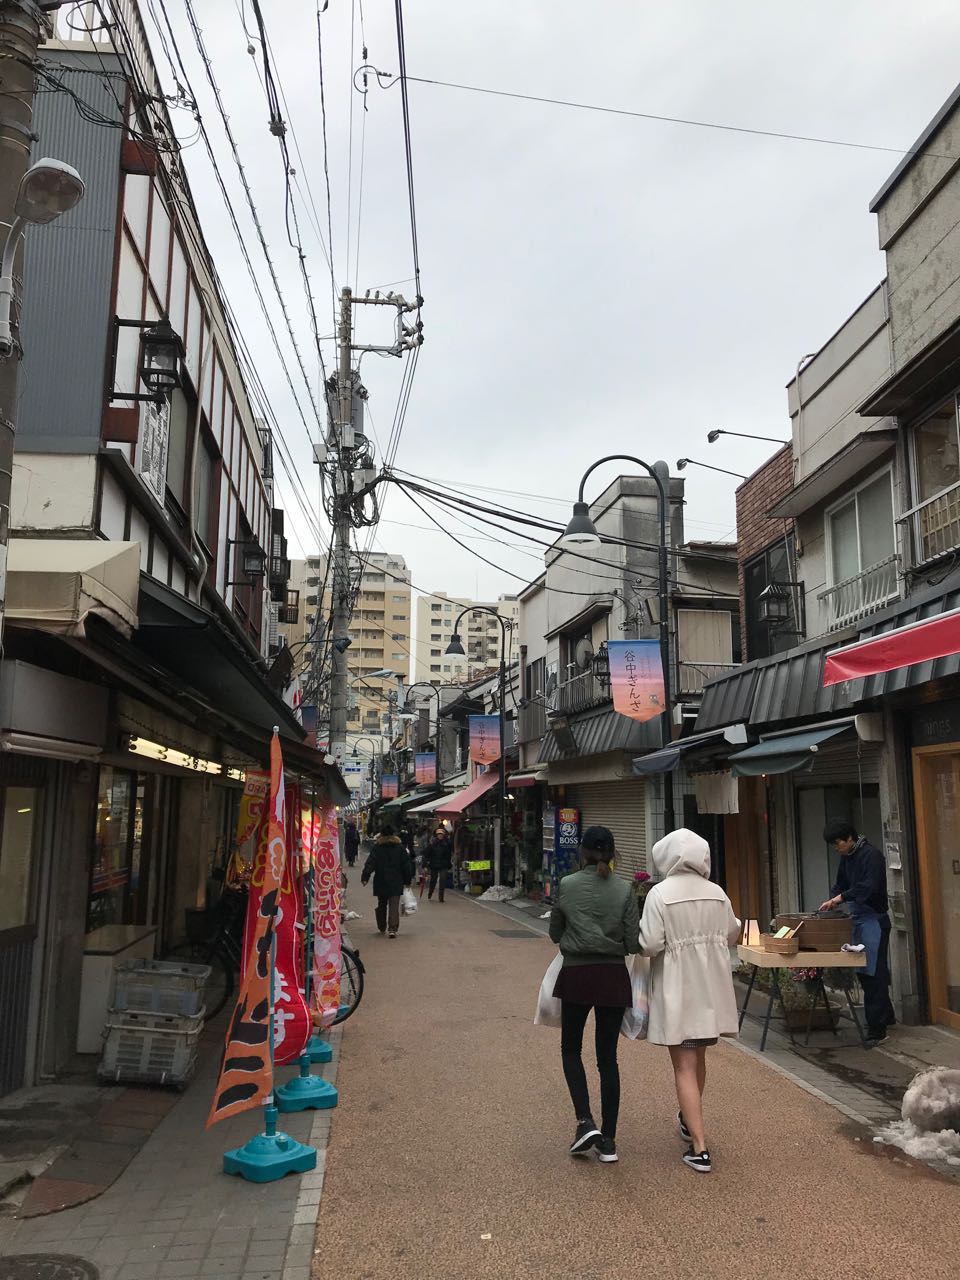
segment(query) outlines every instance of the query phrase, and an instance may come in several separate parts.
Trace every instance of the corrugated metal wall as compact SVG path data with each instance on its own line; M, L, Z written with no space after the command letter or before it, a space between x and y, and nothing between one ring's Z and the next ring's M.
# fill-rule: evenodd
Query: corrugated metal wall
M86 184L86 194L77 207L47 227L30 227L26 234L21 338L24 350L19 379L18 450L45 452L94 452L99 446L104 399L104 375L110 327L110 291L113 270L120 163L121 130L84 121L69 93L44 88L35 99L34 128L39 137L33 148L34 159L49 155L75 166ZM57 51L57 62L68 61L71 69L56 72L68 89L110 119L121 120L118 100L124 102L125 83L116 58L103 56L109 82L96 55L67 55Z

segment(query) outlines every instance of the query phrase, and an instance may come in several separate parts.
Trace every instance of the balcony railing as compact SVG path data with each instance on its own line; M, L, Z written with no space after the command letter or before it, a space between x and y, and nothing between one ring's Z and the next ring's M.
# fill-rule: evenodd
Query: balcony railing
M911 559L913 567L928 563L960 548L960 481L933 497L922 502L899 518L908 532L912 543L912 554Z
M556 699L556 709L565 713L575 713L608 702L610 698L608 683L600 680L593 670L589 670L573 677L560 684Z
M729 662L710 662L682 660L678 664L679 668L677 694L681 696L698 695L702 693L706 683L735 669L737 664Z
M818 598L828 614L827 629L833 631L850 625L877 611L889 602L900 596L900 556L894 555L818 594Z

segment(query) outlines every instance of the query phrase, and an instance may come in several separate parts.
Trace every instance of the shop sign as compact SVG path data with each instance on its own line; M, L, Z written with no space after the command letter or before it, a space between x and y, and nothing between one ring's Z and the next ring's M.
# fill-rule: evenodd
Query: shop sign
M170 403L165 397L161 402L144 401L141 406L141 418L138 451L138 469L145 484L162 507L165 503Z
M500 724L500 716L469 716L469 752L471 762L480 765L488 765L498 760L500 756L499 728Z
M930 746L956 742L960 742L960 699L933 703L917 709L912 716L912 741L914 746Z
M647 721L663 713L665 706L665 691L659 640L637 640L633 641L609 641L607 645L609 661L609 672L615 712L640 722Z
M417 753L415 757L415 777L418 785L432 784L436 782L437 769L436 764L436 753Z
M399 776L396 774L383 774L381 778L381 795L383 800L396 798L399 793Z

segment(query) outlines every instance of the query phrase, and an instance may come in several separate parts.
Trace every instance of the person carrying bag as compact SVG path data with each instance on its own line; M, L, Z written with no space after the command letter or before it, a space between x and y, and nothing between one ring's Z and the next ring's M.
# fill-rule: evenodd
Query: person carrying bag
M373 892L377 899L376 916L378 930L382 935L389 930L389 938L395 938L399 929L400 901L405 887L409 887L413 878L413 868L412 863L401 841L394 833L392 826L385 825L373 846L362 871L361 882L364 886L373 877Z
M610 862L615 854L614 837L607 827L593 826L584 833L581 845L582 870L561 880L557 902L552 910L549 930L552 941L559 944L562 959L551 995L560 1001L562 1065L578 1124L569 1154L582 1157L595 1149L601 1163L617 1162L616 1133L620 1101L620 1080L617 1060L618 1040L625 1013L635 1008L633 979L624 958L638 953L639 915L638 903L627 881L611 876ZM591 1008L594 1012L596 1053L600 1078L601 1128L594 1123L582 1054L583 1033Z

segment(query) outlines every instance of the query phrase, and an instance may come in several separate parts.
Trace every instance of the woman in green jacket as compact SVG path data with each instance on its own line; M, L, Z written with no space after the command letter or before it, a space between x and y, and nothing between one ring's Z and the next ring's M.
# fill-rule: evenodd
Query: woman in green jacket
M632 1006L631 982L624 956L639 952L639 912L637 900L626 880L611 876L610 860L615 856L614 837L607 827L593 826L584 833L581 844L582 870L561 880L557 902L550 915L550 938L560 946L564 963L552 994L561 1001L561 1053L564 1073L576 1114L577 1129L570 1155L585 1155L595 1148L601 1162L612 1163L618 1160L615 1141L620 1099L620 1083L617 1059L618 1037L624 1010ZM594 1123L582 1055L583 1031L591 1008L594 1012L597 1062L600 1076L602 1123L599 1130Z

